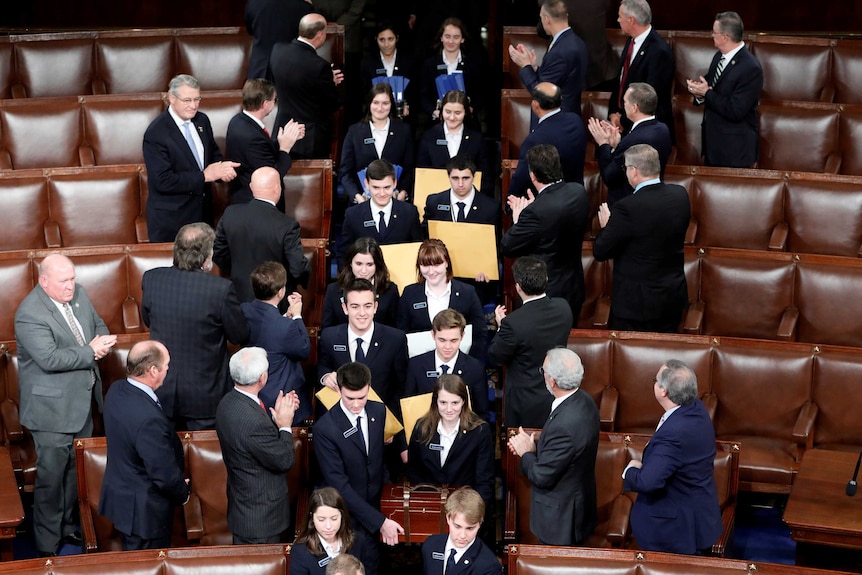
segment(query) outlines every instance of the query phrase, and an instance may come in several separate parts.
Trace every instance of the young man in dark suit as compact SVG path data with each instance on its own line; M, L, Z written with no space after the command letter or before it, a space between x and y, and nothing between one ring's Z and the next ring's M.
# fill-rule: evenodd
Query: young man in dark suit
M379 159L371 162L366 169L365 185L371 194L370 200L348 208L345 214L341 235L338 242L337 251L340 261L349 247L359 237L372 237L381 245L423 241L423 235L417 208L411 204L395 199L394 195L397 183L394 166L386 160Z
M541 370L547 391L554 398L537 444L534 436L520 428L518 434L510 438L508 445L511 452L521 458L520 468L531 484L530 507L530 529L544 545L580 545L593 531L597 523L597 513L595 467L599 438L600 425L598 409L589 393L578 391L585 371L578 355L566 348L556 348L548 351Z
M424 212L423 226L427 228L429 221L441 221L489 224L499 227L500 219L500 212L498 203L491 198L479 193L475 186L474 178L477 170L475 162L468 157L460 154L449 159L445 166L451 186L449 190L446 190L427 196Z
M277 97L273 83L260 78L245 81L242 92L242 111L233 117L228 125L226 136L226 156L241 165L236 169L237 177L230 183L230 204L251 202L253 195L250 185L253 172L262 167L271 167L277 170L280 181L289 170L292 164L290 152L296 141L304 138L305 126L291 119L284 126L274 126L274 138L271 138L264 124L265 118L270 115L277 105ZM283 211L284 201L279 197L276 201Z
M589 212L589 202L585 188L580 184L562 182L559 155L553 146L543 144L532 148L526 155L530 178L539 193L535 196L529 192L526 198L510 196L508 202L511 208L514 224L500 241L500 253L506 257L518 257L528 255L543 261L547 268L547 291L549 296L564 298L569 304L573 323L569 327L576 325L585 296L583 271L580 254Z
M153 549L170 547L174 506L185 504L189 497L189 486L183 475L184 469L182 446L171 423L164 414L155 392L162 384L168 371L170 356L164 345L155 341L143 341L134 345L129 352L126 365L127 379L117 381L110 387L106 397L103 415L108 448L107 461L99 504L99 513L110 519L121 534L123 550Z
M593 247L594 258L599 261L614 260L610 320L610 329L634 331L676 332L684 309L689 301L684 266L684 246L685 236L690 220L690 204L687 191L681 186L661 183L659 155L655 149L645 144L638 144L625 151L626 175L635 192L616 203L612 214L606 203L600 206L598 215L601 227Z
M539 369L547 351L555 347L566 345L572 323L571 312L565 300L549 297L545 292L548 275L547 268L541 260L526 256L516 261L512 268L516 290L523 303L521 307L507 316L504 306L498 306L495 311L498 328L489 348L489 358L493 364L507 366L506 378L503 387L505 395L505 409L503 425L512 428L520 426L541 428L546 418L552 398L547 394Z
M377 537L381 538L386 545L396 545L399 535L404 533L403 526L379 512L383 485L386 481L383 451L386 408L382 403L367 400L372 380L372 372L362 363L352 362L341 366L334 375L340 395L340 401L316 421L314 426L315 450L324 485L334 487L343 497L350 513L352 525L357 534L368 539L371 558L368 567L371 572L377 573Z
M467 354L461 353L459 348L466 326L466 320L460 312L447 308L437 314L432 323L432 334L435 344L435 350L415 356L409 360L407 377L404 394L406 397L432 392L438 376L446 373L457 375L463 379L470 393L472 410L487 422L489 417L489 403L487 378L483 363Z
M294 445L291 426L300 401L295 392L285 394L280 391L273 408L266 409L258 395L267 382L268 366L265 349L257 347L242 348L230 358L230 370L235 389L226 394L219 404L216 419L216 426L224 462L228 472L227 487L228 506L227 513L228 528L233 535L233 544L255 544L278 543L282 533L290 524L290 511L285 475L294 464Z
M229 182L236 177L235 168L240 167L237 162L224 161L213 136L212 128L208 116L197 111L201 100L199 82L192 76L181 74L171 80L168 90L169 107L151 123L144 134L143 153L148 179L148 194L146 211L149 242L171 242L182 226L192 222L212 222L212 199L209 184L217 180Z
M696 376L688 365L678 360L669 360L660 368L654 381L654 395L665 411L654 434L644 450L642 460L632 460L623 472L624 490L639 493L630 515L632 529L640 549L685 554L709 551L722 532L722 521L714 476L715 436L713 425L706 408L697 396L698 392Z
M491 549L478 536L485 514L485 504L479 493L468 487L462 487L449 495L445 505L448 533L432 535L426 539L422 546L422 555L425 575L501 575L502 565Z

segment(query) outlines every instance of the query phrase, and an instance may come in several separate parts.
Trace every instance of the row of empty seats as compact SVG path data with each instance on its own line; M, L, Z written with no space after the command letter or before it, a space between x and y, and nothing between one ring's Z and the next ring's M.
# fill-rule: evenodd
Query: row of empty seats
M35 97L157 92L166 90L170 79L177 74L183 73L195 76L206 90L228 90L241 89L246 77L252 40L243 27L219 28L149 29L13 35L0 38L0 98L31 98ZM330 62L344 62L343 27L330 23L327 28L327 43L317 51Z
M790 100L862 104L862 41L855 39L839 39L802 36L782 36L749 32L744 35L746 46L758 59L763 67L764 85L761 98L765 101L781 101ZM711 22L704 22L704 31L658 31L671 45L675 57L676 71L674 82L674 93L687 94L686 80L705 75L716 50L709 30ZM543 59L548 41L537 37L534 27L503 27L503 46L520 43L536 51L538 63ZM507 50L503 50L503 88L521 88L522 84L518 76L519 68L510 61ZM617 53L621 53L628 36L618 29L607 30L607 36Z

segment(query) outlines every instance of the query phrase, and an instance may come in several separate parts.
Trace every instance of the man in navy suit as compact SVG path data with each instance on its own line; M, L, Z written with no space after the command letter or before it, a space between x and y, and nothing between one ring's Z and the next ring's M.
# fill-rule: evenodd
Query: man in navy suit
M655 115L657 95L653 87L645 83L631 83L624 96L625 115L633 122L633 126L626 136L621 137L619 130L609 122L602 122L595 118L589 118L588 128L597 145L596 156L602 179L608 189L607 200L608 206L612 208L616 202L632 193L633 189L626 176L625 160L624 155L626 150L636 144L647 144L658 150L660 165L660 173L662 177L673 145L668 126L657 120Z
M513 63L521 67L520 77L525 87L531 91L541 82L552 83L560 87L562 94L562 110L580 115L581 111L581 93L585 86L589 57L586 45L574 32L569 25L567 8L564 0L547 0L541 6L540 11L541 25L552 40L540 66L536 66L536 56L534 51L526 49L523 45L509 46L509 55Z
M704 405L697 396L698 392L696 375L688 365L678 360L669 360L660 368L654 381L654 392L656 399L665 411L652 438L644 449L642 460L632 460L623 472L624 490L639 493L631 512L631 524L639 549L685 554L693 554L708 551L722 533L721 515L714 476L715 436L712 422Z
M491 549L477 536L485 514L485 504L479 493L468 487L462 487L449 495L445 505L448 533L432 535L426 539L422 546L424 575L463 575L501 575L502 565Z
M305 126L291 119L283 126L275 126L276 133L272 139L264 124L264 119L271 114L277 104L277 95L271 82L258 78L245 81L242 92L242 111L231 119L226 132L226 157L240 164L236 171L237 177L230 183L230 204L251 202L253 194L250 185L253 172L262 167L271 167L277 170L280 181L291 167L290 152L296 141L304 137ZM276 201L283 207L284 201L279 197Z
M126 365L127 379L112 384L106 396L103 415L108 449L106 466L99 503L99 513L110 519L122 536L123 550L166 548L170 546L174 506L184 504L189 499L189 487L183 475L184 469L182 446L171 423L163 412L155 392L162 384L168 371L170 356L166 347L159 342L147 340L135 344L129 352Z
M375 541L378 533L386 545L396 545L399 535L404 533L403 526L379 512L382 490L385 481L384 450L384 426L387 408L381 403L368 400L373 375L366 365L352 361L339 367L335 377L340 396L340 401L316 421L314 426L315 450L324 485L334 487L343 497L350 513L352 526L359 535L369 537L370 558L368 568L373 573L377 572L377 547Z
M763 85L763 72L760 63L747 49L743 40L743 22L736 12L717 13L713 26L712 37L718 51L713 58L705 79L702 75L698 80L687 80L688 89L693 96L695 104L704 106L704 115L702 125L702 153L708 166L748 168L759 159L759 131L757 108Z
M245 20L247 32L253 37L252 47L247 76L249 79L260 78L272 79L269 63L272 48L276 42L289 42L297 37L300 19L313 10L311 4L305 0L249 0L245 9Z
M684 266L684 239L690 220L690 204L687 191L682 186L662 183L660 176L660 166L658 152L648 144L638 144L625 151L626 175L635 192L616 203L612 213L606 203L600 206L598 214L601 227L593 246L594 257L599 261L614 260L610 317L610 329L634 331L676 332L684 308L689 301Z
M248 338L248 326L240 308L240 304L230 281L211 274L214 232L206 223L185 225L178 233L174 243L173 266L147 270L142 279L142 320L150 328L152 338L164 343L173 355L173 365L157 394L167 415L179 429L212 429L215 424L215 415L218 402L230 389L227 340L241 346Z
M248 345L266 349L269 366L267 383L258 395L267 407L273 407L280 392L287 394L294 390L300 399L300 404L295 414L294 424L298 425L312 414L311 403L301 362L308 358L311 350L309 336L302 317L302 296L295 292L286 296L288 307L283 316L278 309L279 303L285 299L287 275L283 265L270 261L259 265L251 274L250 280L255 297L254 301L241 304L241 308L249 326L249 336Z
M624 105L623 97L630 86L634 83L646 83L653 87L657 95L657 105L654 112L657 120L667 126L673 139L674 131L672 100L672 87L675 71L675 63L671 47L651 26L651 10L647 0L622 0L619 7L618 20L621 30L629 36L622 52L623 56L617 76L617 81L611 94L608 107L608 121L625 135L631 130L634 120L628 115Z
M230 358L230 374L235 386L219 403L216 418L216 428L225 465L227 470L228 528L233 535L233 544L256 544L279 543L281 534L290 524L289 501L285 476L294 463L294 445L291 426L300 401L295 392L279 393L273 406L267 410L258 396L268 380L268 364L265 350L258 347L249 347L240 350Z
M536 191L530 180L528 164L526 159L528 151L538 145L546 144L554 146L558 150L562 172L562 180L572 183L583 184L583 174L586 150L586 133L581 117L572 113L563 111L560 106L560 89L551 83L541 83L532 90L531 108L539 119L536 127L524 140L520 148L520 155L518 165L512 177L508 191L509 196L526 196L528 189Z
M393 198L397 183L394 166L386 160L379 159L371 162L366 169L365 185L371 194L370 200L348 208L345 214L341 235L337 247L338 259L342 260L347 249L360 237L372 237L381 245L422 241L423 235L417 208L411 204Z
M579 545L592 533L597 523L597 510L595 468L599 439L599 412L591 396L579 390L584 374L583 364L577 354L566 348L556 348L548 351L541 370L547 390L554 398L537 445L534 435L526 433L522 426L517 434L509 439L508 446L512 453L521 457L520 470L531 484L530 507L530 529L544 545Z
M208 116L197 111L201 101L199 82L192 76L181 74L171 80L168 91L169 107L151 123L144 134L143 153L148 179L148 194L146 211L149 242L171 242L183 225L195 222L212 222L212 200L209 184L217 180L229 182L236 177L235 168L240 166L237 162L224 161L213 136L212 128Z
M429 221L445 221L487 224L499 226L499 204L490 197L477 193L474 183L474 179L477 168L475 162L467 156L457 155L447 161L446 168L451 186L449 190L429 195L426 200L424 211L423 226L427 227Z
M432 335L436 349L413 357L409 361L404 396L410 396L431 393L439 375L448 374L458 375L463 379L470 393L472 410L485 420L489 420L489 403L487 379L483 363L467 354L460 353L459 347L466 327L466 318L459 312L452 309L445 309L436 315L432 323Z

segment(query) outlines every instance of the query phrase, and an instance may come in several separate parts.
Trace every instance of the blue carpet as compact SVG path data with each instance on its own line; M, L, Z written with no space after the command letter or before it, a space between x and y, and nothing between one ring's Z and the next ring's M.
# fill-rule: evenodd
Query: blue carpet
M741 494L737 510L733 540L727 553L727 557L753 561L779 563L791 565L795 565L796 543L790 538L790 531L782 520L785 497L767 497L750 494Z

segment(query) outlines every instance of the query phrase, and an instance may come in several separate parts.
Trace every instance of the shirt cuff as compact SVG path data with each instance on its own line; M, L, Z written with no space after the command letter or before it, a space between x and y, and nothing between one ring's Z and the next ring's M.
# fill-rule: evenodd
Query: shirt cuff
M628 470L633 467L632 463L630 462L624 469L622 473L622 479L625 480L625 477Z
M280 426L279 431L284 431L292 435L292 431L291 427L281 427Z

